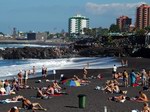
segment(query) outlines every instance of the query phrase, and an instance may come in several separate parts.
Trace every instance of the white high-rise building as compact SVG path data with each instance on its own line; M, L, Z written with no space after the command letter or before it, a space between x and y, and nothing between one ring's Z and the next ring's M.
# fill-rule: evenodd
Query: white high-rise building
M87 18L83 16L79 15L81 14L76 14L78 15L69 18L69 31L70 35L83 34L84 34L83 28L84 29L85 28L89 28L89 18Z

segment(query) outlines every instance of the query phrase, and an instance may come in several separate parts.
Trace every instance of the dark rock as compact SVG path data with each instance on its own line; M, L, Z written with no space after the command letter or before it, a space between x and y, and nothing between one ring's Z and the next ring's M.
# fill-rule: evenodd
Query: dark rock
M64 55L67 55L68 51L68 49L67 48L63 48L57 49L59 48L55 49L57 48L40 48L36 47L36 48L25 47L23 48L6 48L5 50L1 51L0 52L1 57L4 59L25 59L32 58L43 59L47 59L60 57Z

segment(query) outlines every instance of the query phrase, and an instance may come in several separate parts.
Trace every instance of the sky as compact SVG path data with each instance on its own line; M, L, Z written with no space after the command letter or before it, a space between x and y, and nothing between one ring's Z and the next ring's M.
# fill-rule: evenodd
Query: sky
M90 27L93 28L103 27L104 28L109 28L110 24L116 23L116 19L120 16L125 15L131 18L134 25L135 19L136 7L143 3L149 4L150 6L150 0L0 0L0 32L2 32L6 34L11 34L14 27L18 30L16 31L21 31L25 32L32 31L38 32L48 31L53 33L60 32L63 30L68 33L68 19L73 16L80 14L89 18L90 20Z

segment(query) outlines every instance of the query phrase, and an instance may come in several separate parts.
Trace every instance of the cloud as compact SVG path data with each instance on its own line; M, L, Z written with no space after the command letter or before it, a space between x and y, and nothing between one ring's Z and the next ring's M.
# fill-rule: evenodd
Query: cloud
M107 15L112 14L110 15L114 14L112 15L128 14L130 15L131 13L135 12L137 6L139 6L139 5L144 3L145 5L145 2L131 3L119 3L103 4L98 4L89 2L87 3L86 4L86 11L87 11L95 15L102 15L106 14Z

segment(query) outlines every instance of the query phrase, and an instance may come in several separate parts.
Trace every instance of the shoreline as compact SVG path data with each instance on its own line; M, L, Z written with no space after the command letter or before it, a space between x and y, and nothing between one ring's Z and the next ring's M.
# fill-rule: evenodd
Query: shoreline
M125 57L120 58L116 57L117 61L120 61L120 64L122 59L124 60L128 60L128 67L124 66L124 67L119 66L121 67L118 67L118 71L122 71L124 69L130 70L135 69L133 70L139 71L143 69L150 70L149 63L149 61L150 59L144 58L139 58ZM109 70L107 71L111 72L112 70L111 66L110 68L93 68L93 69L91 68L87 68L87 70L91 71L98 70L103 71L101 72ZM83 69L84 68L76 69L63 69L59 68L61 69L56 69L56 71L63 71L61 72L66 71L77 70L82 71ZM16 79L17 75L17 74L15 75L9 76L3 77L5 76L1 77L0 77L2 80L7 79L11 80L15 77ZM30 78L36 78L41 77L41 72L37 72L36 74L37 74L36 76L30 75L29 79ZM48 71L48 76L53 75L53 71L52 69ZM139 65L137 61L141 61L142 59L142 64L141 62ZM146 66L145 64L146 62Z
M16 95L12 95L2 96L1 95L0 100L4 99L11 98L17 95L22 95L27 98L29 98L32 102L36 102L40 103L43 107L48 109L47 112L52 112L50 111L57 112L104 112L104 106L106 106L108 111L109 112L131 112L131 110L135 110L136 109L141 110L143 106L143 103L136 102L130 101L126 101L123 103L119 103L106 100L111 96L115 96L118 94L107 94L100 90L95 90L96 85L97 86L104 86L106 81L110 79L111 79L112 68L108 69L88 69L88 77L93 76L98 76L96 75L101 74L104 76L102 80L96 79L90 79L91 83L85 86L75 87L70 87L62 85L61 86L66 88L65 90L68 94L69 95L55 96L46 100L42 99L38 99L32 98L31 97L36 95L36 90L34 89L22 89L18 91ZM135 69L135 71L138 71L145 67L146 70L150 70L149 63L150 65L150 60L148 59L129 58L125 58L123 59L128 59L128 67L120 67L119 66L118 71L122 71L125 69L130 73L132 69ZM63 70L58 70L57 69L55 78L59 80L62 73L65 77L70 78L74 75L78 75L81 79L83 76L83 70L81 69L72 69L66 70L67 69ZM45 81L46 79L53 80L53 75L47 75L49 76L45 79L41 78L41 77L30 79L28 81L28 85L31 87L46 87L51 84L51 82L47 82ZM131 97L136 96L138 95L138 91L142 90L142 86L136 87L131 87L131 86L127 88L121 87L122 90L128 90L127 96ZM0 107L0 112L7 112L11 107L16 106L21 107L21 101L17 103L0 104L1 108ZM78 97L76 97L80 94L85 94L87 99L86 98L87 101L86 108L82 109L79 108L78 103ZM150 97L149 91L144 91L148 96L149 99ZM35 83L39 78L42 82L40 83ZM27 112L31 112L30 109L29 111L25 111ZM38 112L42 112L40 111L35 111Z

